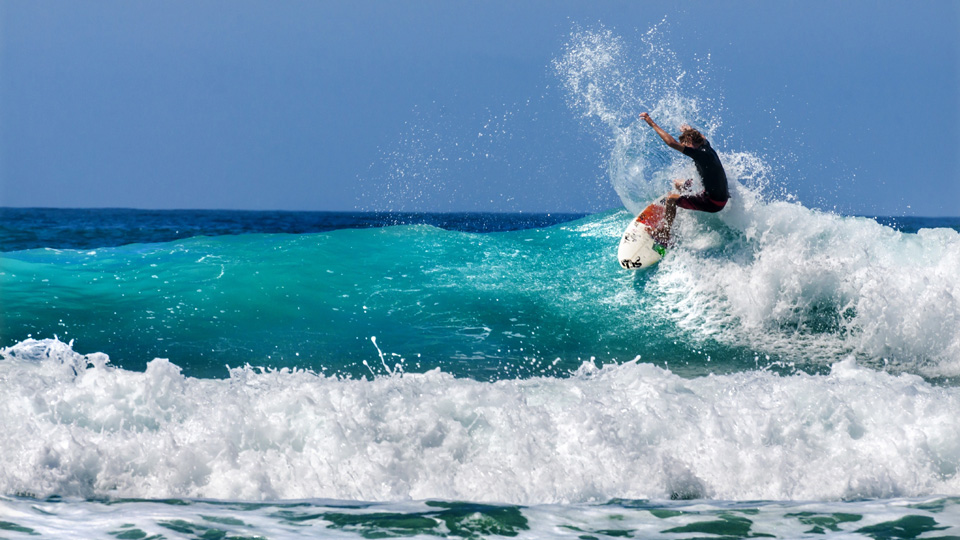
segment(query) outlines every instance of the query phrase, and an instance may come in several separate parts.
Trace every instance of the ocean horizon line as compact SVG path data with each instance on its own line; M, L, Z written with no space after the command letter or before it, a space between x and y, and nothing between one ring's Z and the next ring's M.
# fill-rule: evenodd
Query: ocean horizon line
M70 211L118 211L141 212L212 212L235 213L276 213L299 214L338 214L361 215L523 215L542 215L547 216L560 215L571 216L576 215L585 216L623 209L615 207L586 211L564 210L517 210L513 211L497 210L333 210L326 209L312 210L234 208L149 208L114 206L96 207L21 206L0 206L0 212L11 210L18 211L40 210L45 211L65 210ZM873 213L854 213L848 214L822 209L818 211L849 217L861 217L875 219L960 219L960 214L954 215L887 214Z

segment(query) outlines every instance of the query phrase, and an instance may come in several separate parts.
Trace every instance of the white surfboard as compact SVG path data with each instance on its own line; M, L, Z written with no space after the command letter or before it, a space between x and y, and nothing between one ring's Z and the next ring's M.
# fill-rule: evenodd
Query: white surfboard
M617 258L621 266L626 269L637 269L650 267L659 262L666 253L666 248L652 237L652 233L660 224L663 219L664 213L663 198L646 207L627 227L620 241Z

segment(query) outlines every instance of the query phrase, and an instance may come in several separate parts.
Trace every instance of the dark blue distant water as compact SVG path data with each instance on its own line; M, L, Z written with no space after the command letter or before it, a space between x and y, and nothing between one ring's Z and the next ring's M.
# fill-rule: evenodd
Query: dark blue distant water
M39 248L72 249L119 246L124 244L165 242L197 236L235 235L249 233L275 233L298 234L325 232L340 229L374 228L397 225L425 224L449 230L480 233L499 232L546 227L585 217L584 213L486 213L462 212L456 213L280 211L211 210L71 209L41 208L0 208L0 251L15 251ZM913 233L923 228L950 228L960 231L960 217L876 217L877 222L903 232Z
M960 217L926 217L904 216L902 217L875 217L874 219L881 224L891 227L899 231L909 233L914 233L922 229L948 228L960 231Z
M0 208L0 251L14 251L46 247L83 249L116 246L133 243L148 243L165 242L197 236L234 235L248 233L276 233L299 234L396 225L423 224L465 232L496 232L549 226L579 218L586 214L563 213L407 213L256 211L210 210L68 209L41 208Z

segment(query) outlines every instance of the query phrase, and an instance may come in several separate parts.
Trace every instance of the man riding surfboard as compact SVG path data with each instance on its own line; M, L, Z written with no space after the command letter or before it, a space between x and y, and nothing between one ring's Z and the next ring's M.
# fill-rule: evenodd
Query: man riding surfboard
M691 180L675 180L676 191L668 194L665 199L663 225L654 233L654 237L664 245L668 242L677 207L693 210L714 213L723 209L729 198L729 193L726 174L719 157L702 134L688 125L681 126L679 141L657 125L647 112L643 112L638 116L649 124L667 145L693 159L705 190L695 195L682 194L690 186Z

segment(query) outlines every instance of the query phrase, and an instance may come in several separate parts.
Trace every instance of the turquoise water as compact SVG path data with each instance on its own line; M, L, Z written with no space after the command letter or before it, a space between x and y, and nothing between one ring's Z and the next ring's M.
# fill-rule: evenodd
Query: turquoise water
M252 234L192 238L174 242L89 249L36 249L6 253L0 277L5 303L2 338L7 347L29 337L75 340L77 351L108 353L114 365L141 371L155 357L171 358L190 377L227 377L227 366L293 367L356 377L385 372L379 354L387 354L389 368L420 372L439 367L457 376L493 381L502 377L563 376L593 357L597 363L626 362L637 357L682 373L725 372L785 365L814 371L851 353L868 363L891 362L930 376L955 374L937 369L952 360L942 352L956 346L956 335L944 320L916 330L924 334L921 342L893 342L914 305L913 293L895 288L863 295L870 278L900 280L928 267L945 295L956 286L939 272L956 252L954 229L929 229L920 234L900 233L866 219L821 215L798 206L786 206L781 214L750 216L734 209L728 220L709 217L692 224L705 231L696 248L680 246L671 262L652 272L622 272L607 256L629 214L611 211L547 228L480 234L413 225L307 234ZM877 235L856 254L832 257L837 264L848 266L853 276L822 270L816 261L791 261L817 252L825 240L844 250L855 247L841 238L848 234ZM887 295L904 293L896 312L884 315L895 327L876 327L856 307L887 301ZM748 226L790 226L791 220L806 219L824 231L797 230L751 238L742 221ZM933 252L906 265L886 262L889 252L908 250ZM889 266L857 283L850 282L858 274L883 263ZM676 280L695 282L702 290L675 291ZM932 310L951 310L950 305L931 299ZM794 272L784 273L780 263L792 265Z
M31 250L7 254L0 278L7 304L3 337L7 346L30 335L76 340L78 350L107 352L116 365L138 369L155 356L170 358L192 376L225 377L227 364L303 368L358 376L371 375L363 361L378 358L373 336L393 361L414 372L440 367L456 375L483 379L565 373L594 356L601 362L632 360L637 355L670 357L679 362L696 362L711 350L675 344L669 339L637 339L638 335L670 332L661 319L642 315L649 275L622 273L607 257L583 256L608 251L609 236L627 216L610 213L550 228L490 234L473 234L416 225L298 235L263 235L201 237L165 244L132 245L86 250ZM731 363L753 362L753 356L732 346L714 355Z

